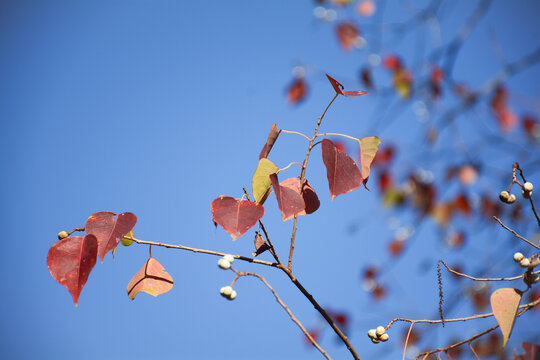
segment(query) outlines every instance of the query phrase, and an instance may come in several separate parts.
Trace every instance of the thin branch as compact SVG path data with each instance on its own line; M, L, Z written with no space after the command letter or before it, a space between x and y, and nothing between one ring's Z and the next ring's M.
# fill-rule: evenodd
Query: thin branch
M454 270L449 267L444 261L440 260L439 259L439 263L441 263L445 266L448 271L458 276L460 276L476 281L511 281L523 278L524 275L514 276L515 277L501 278L478 278L467 275ZM536 272L536 273L540 273L540 270Z
M521 236L513 230L508 227L502 223L502 222L498 217L494 216L493 217L494 219L499 222L500 225L507 230L513 234L513 235L526 242L530 245L536 248L536 249L540 249L540 247L537 245L536 245L530 241Z
M354 140L359 141L361 140L358 138L343 134L337 133L324 133L322 134L318 134L317 137L328 136L340 136Z
M469 347L475 356L477 360L481 360L480 359L476 352L472 346L471 342L468 342Z
M293 322L297 324L304 334L309 340L323 355L327 359L331 360L330 356L329 356L325 350L320 347L320 346L304 327L300 321L296 318L290 310L288 306L281 300L277 293L265 279L264 277L256 273L250 272L240 272L237 276L253 276L259 278L267 287L271 291L274 296L276 300L283 308L288 314Z
M406 350L408 343L411 332L414 325L414 322L412 322L407 333L407 335L405 341L403 352L403 355L402 360L405 360Z
M306 135L302 133L294 131L292 131L281 129L281 132L283 132L287 133L300 135L304 137L309 141L310 141L310 138Z
M529 199L534 216L535 215L538 224L540 227L540 218L537 212L536 211L532 197L532 195L528 197L530 198ZM516 162L515 165L515 167L519 170L521 178L522 178L524 183L527 182L527 181L524 176L522 169L519 166L518 162Z

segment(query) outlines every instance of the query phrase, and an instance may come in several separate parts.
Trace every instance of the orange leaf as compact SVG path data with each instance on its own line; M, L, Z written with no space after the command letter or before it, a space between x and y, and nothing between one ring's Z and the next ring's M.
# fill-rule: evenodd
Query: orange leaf
M138 293L142 291L154 296L155 297L171 290L173 286L173 280L170 274L167 273L162 265L158 261L151 257L150 257L139 271L131 280L127 286L128 297L133 300Z
M521 298L521 291L511 288L503 288L495 291L491 296L491 306L495 317L500 327L503 337L503 347L506 345L511 333L514 323L516 314Z

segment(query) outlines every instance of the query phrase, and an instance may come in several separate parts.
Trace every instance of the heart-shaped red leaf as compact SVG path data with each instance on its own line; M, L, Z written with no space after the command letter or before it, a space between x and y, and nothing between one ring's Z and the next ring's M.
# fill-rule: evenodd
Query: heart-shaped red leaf
M521 292L512 288L503 288L495 291L491 296L490 302L495 317L500 327L503 337L503 347L506 346L514 324L516 314L521 298Z
M150 257L139 271L130 281L127 287L127 291L129 298L133 300L140 291L145 292L156 297L171 290L173 286L173 279L170 274L167 273L162 265L158 261L151 257Z
M298 190L297 186L295 190L288 187L280 186L278 178L276 174L271 174L270 178L278 203L279 208L281 212L283 221L286 221L299 214L303 212L305 208L305 204L303 199Z
M336 80L331 77L327 74L326 75L337 94L339 94L348 97L357 97L363 95L368 94L368 92L362 91L342 91L343 85Z
M324 139L322 142L322 152L323 162L327 171L327 175L331 197L332 201L338 195L350 192L361 186L363 180L359 169L354 161L345 153L338 150L330 140Z
M263 158L267 158L268 155L271 150L281 131L281 130L277 128L276 123L272 124L270 132L268 136L266 144L263 147L259 156L259 160Z
M303 215L310 214L314 212L319 208L320 204L318 197L311 186L305 178L304 183L302 189L301 194L305 204L305 210L296 215ZM293 177L285 180L280 183L281 187L286 187L298 191L300 181L297 177Z
M240 201L233 198L222 195L212 201L211 208L214 223L218 224L235 240L256 224L264 215L264 208L262 205L249 201Z
M137 222L137 217L133 214L128 212L120 214L105 211L93 214L88 219L85 225L85 230L87 234L92 234L96 236L98 240L98 254L102 263L107 252L108 252L116 247L123 236L131 231Z
M93 235L86 235L85 237L75 236L66 238L57 242L50 248L47 258L47 265L53 278L68 289L72 296L75 304L77 307L80 294L97 259L98 245L98 239Z

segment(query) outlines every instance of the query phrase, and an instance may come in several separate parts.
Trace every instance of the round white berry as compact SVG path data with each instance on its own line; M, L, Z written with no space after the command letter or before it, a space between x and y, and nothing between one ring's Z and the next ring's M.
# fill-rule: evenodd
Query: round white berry
M234 290L232 290L232 291L228 298L230 300L234 300L237 296L237 292Z
M520 262L520 266L523 267L529 267L530 263L530 260L527 258L523 258Z
M376 338L376 330L374 329L370 329L368 332L368 336L373 339L374 338Z
M507 202L509 197L509 193L506 191L501 191L499 195L500 200L504 202Z
M380 342L380 340L376 338L372 338L371 341L376 344Z
M220 294L223 296L228 298L232 293L234 290L229 286L225 286L220 289Z
M511 204L515 202L516 198L517 197L513 194L510 194L508 199L507 202L509 204Z
M518 252L516 252L513 256L514 261L519 262L524 258L524 255L522 253Z
M381 326L378 326L376 329L376 335L379 337L385 333L385 328Z
M234 261L235 260L233 256L229 254L225 255L224 254L223 259L224 259L228 261L228 262L232 264Z
M386 333L382 334L379 338L379 340L384 342L388 340L389 339L389 335Z
M529 182L525 182L523 185L523 189L528 192L531 192L533 189L533 184Z
M528 191L522 190L522 197L526 199L529 199L531 197L532 193L532 191Z
M230 268L231 266L230 262L228 261L224 258L220 258L218 261L218 266L223 269L226 270Z

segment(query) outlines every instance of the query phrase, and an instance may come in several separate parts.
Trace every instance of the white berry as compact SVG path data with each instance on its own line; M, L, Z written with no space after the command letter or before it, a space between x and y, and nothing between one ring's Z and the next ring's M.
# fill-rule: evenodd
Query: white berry
M230 262L228 261L224 258L220 258L218 261L218 266L223 269L226 270L230 268L231 266Z
M522 190L522 194L523 198L528 199L531 197L532 193L532 191L528 191Z
M379 338L379 340L384 342L388 340L389 339L389 335L386 333L382 334Z
M524 259L524 255L521 253L520 252L516 252L513 256L514 261L519 262L521 262L522 259Z
M516 198L517 197L513 194L510 194L508 199L507 202L509 204L511 204L515 202Z
M501 191L499 195L500 200L504 202L507 202L509 197L509 193L506 191Z
M520 266L523 267L529 267L530 263L530 260L527 258L523 258L520 262Z
M374 329L370 329L368 332L368 336L373 339L376 338L376 330Z
M234 261L235 260L233 256L229 254L225 255L224 254L223 259L224 259L228 261L228 262L232 264Z
M237 292L234 290L232 290L232 291L228 298L230 300L234 300L237 296Z
M372 338L371 341L376 344L380 342L381 341L376 338Z
M227 286L220 288L220 294L225 297L227 298L230 297L233 291L232 287L228 286Z
M381 326L378 326L376 329L376 335L379 337L385 333L385 328Z
M533 184L529 182L525 182L523 185L523 189L528 192L531 192L533 189Z

